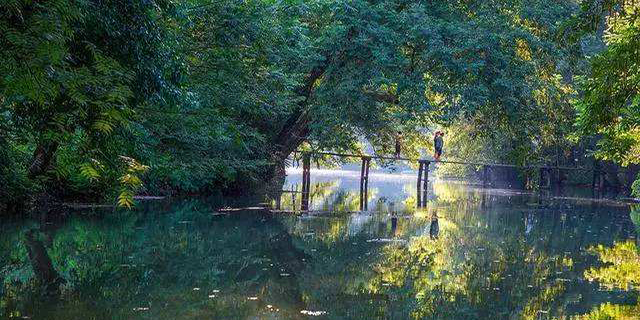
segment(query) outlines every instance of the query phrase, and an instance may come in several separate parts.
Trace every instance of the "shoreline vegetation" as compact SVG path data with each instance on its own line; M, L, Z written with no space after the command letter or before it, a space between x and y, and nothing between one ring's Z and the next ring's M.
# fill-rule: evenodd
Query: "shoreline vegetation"
M605 187L627 196L639 196L640 130L640 55L639 3L620 0L564 2L547 0L451 1L408 2L397 0L369 1L239 1L179 0L128 1L66 0L4 0L0 6L0 213L21 213L53 202L112 203L131 209L138 195L240 194L279 185L289 162L299 156L297 150L392 154L400 138L403 156L412 157L433 153L433 132L444 131L444 157L453 160L506 163L522 166L533 163L567 166L597 167L614 173L605 176ZM496 173L531 191L541 178L538 172L522 170ZM440 174L461 177L473 176L474 168L441 166ZM315 166L337 166L340 160L327 156L311 159ZM575 175L559 177L573 183L588 183L589 177Z

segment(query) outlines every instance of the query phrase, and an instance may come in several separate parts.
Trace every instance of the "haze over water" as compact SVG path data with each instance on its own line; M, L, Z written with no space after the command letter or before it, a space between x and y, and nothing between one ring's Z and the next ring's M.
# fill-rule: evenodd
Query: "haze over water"
M3 281L0 302L1 318L62 319L560 319L639 319L638 290L632 267L616 273L606 261L631 259L639 239L638 214L631 205L610 201L550 197L514 191L481 188L456 182L431 181L426 208L415 210L415 174L371 172L367 212L359 212L359 172L312 170L311 214L277 213L254 210L228 212L219 210L224 202L256 206L250 199L180 200L141 204L134 212L82 212L63 217L7 222L0 225L0 275ZM56 270L64 279L60 296L45 298L38 291L23 239L27 229L37 229ZM280 210L295 212L300 210L300 173L291 169L282 194Z

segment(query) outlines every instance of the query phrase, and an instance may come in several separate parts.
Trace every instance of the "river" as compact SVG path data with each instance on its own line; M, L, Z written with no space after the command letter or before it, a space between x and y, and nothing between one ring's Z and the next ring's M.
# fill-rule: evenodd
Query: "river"
M73 210L5 220L0 224L0 317L20 319L440 319L639 319L640 268L637 248L640 216L632 205L603 199L593 199L573 190L560 197L499 189L486 189L458 182L431 181L425 208L416 209L414 174L373 172L369 181L368 212L359 212L359 172L323 170L312 173L310 213L300 213L299 171L290 170L281 199L268 201L279 213L256 209L264 199L174 199L140 203L135 210ZM44 249L58 280L46 293L32 263L38 245ZM224 207L248 208L244 210L228 210Z

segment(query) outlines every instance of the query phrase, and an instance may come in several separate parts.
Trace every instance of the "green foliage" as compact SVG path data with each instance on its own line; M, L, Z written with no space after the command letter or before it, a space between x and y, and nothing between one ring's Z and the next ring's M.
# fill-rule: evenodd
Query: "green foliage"
M606 30L605 34L606 50L590 58L591 70L587 77L581 79L581 84L584 91L583 97L577 101L576 106L578 113L577 124L582 134L598 134L601 138L598 144L599 149L596 154L601 159L614 161L623 165L640 163L640 134L638 130L640 109L640 56L637 52L640 48L640 4L621 2L619 6L609 14L606 20Z
M125 172L120 178L120 182L121 186L120 193L118 197L118 205L124 207L131 208L134 203L133 201L134 193L138 190L143 186L142 180L137 176L148 170L148 166L143 165L139 163L134 159L127 157L120 157L125 162L127 167Z
M602 262L610 265L600 268L593 268L585 272L585 278L592 280L596 280L603 286L613 288L619 288L625 290L635 287L640 284L640 252L633 241L616 243L612 248L600 246L592 248L589 251L594 254L597 254Z
M27 201L27 197L35 186L32 185L27 177L25 168L19 163L23 160L19 151L15 149L15 145L12 144L3 137L0 129L0 184L3 188L0 188L0 199L5 199L4 201L0 200L0 211L5 212L9 209L5 207L6 199L13 199L14 203L19 203Z
M587 280L599 282L600 286L609 290L619 289L627 291L632 290L637 290L640 280L640 251L634 241L627 241L625 242L617 242L611 247L605 247L601 245L588 249L593 254L597 254L601 262L606 264L603 267L591 268L585 271L584 275ZM605 303L594 309L589 313L571 318L577 320L623 320L636 318L640 312L640 300L634 305L621 305L609 303ZM637 210L631 212L637 216ZM638 218L631 216L634 220Z
M640 311L640 305L635 306L623 305L619 305L610 303L606 303L599 306L587 314L574 317L570 318L573 320L629 320L636 318Z
M636 178L636 179L632 184L631 189L632 195L636 197L640 197L640 179Z
M636 231L639 235L640 233L640 207L638 206L632 206L630 214L631 221L633 222L636 228Z
M10 121L7 130L16 146L33 153L33 158L20 164L27 167L31 178L48 186L61 186L63 194L86 193L91 190L98 194L110 188L118 179L114 177L123 165L112 159L128 153L122 132L131 126L135 115L133 108L150 96L161 96L170 82L161 73L168 63L161 57L170 40L165 29L159 30L157 21L167 20L163 10L170 11L171 2L162 2L141 4L112 2L53 0L43 4L32 1L11 1L0 3L0 43L3 48L0 58L0 110ZM150 77L158 84L151 86Z
M441 125L459 132L452 156L517 163L556 161L575 146L567 137L575 114L569 100L575 95L570 76L582 73L584 58L578 44L563 46L556 42L565 20L579 12L576 4L548 0L452 1L408 2L401 0L367 1L304 1L300 2L177 0L131 1L51 0L43 1L5 1L0 4L0 75L0 114L9 120L3 132L20 155L32 153L31 159L16 160L21 174L57 196L95 200L120 193L126 206L140 186L122 191L122 172L129 170L118 158L124 155L150 167L142 179L149 193L195 192L222 187L241 187L272 178L290 154L302 145L312 150L360 151L371 145L377 153L391 153L398 130L403 132L405 155L418 156L431 146L430 128Z

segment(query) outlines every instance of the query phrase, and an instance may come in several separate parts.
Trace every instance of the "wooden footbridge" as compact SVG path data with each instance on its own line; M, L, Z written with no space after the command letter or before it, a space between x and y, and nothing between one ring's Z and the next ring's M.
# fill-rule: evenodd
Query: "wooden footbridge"
M454 161L410 158L379 155L363 155L327 152L314 152L296 151L302 154L303 170L302 175L302 210L308 210L309 205L310 183L311 161L312 156L328 156L344 158L360 158L362 162L360 176L360 210L368 210L367 206L368 192L369 172L370 164L372 159L396 161L418 162L417 189L417 207L420 208L426 206L429 174L429 168L432 163L441 163L463 165L482 167L482 183L483 187L491 186L491 178L490 173L493 168L514 168L532 170L539 170L540 178L540 189L550 189L555 186L561 187L563 182L561 176L563 171L575 171L592 172L592 182L591 187L595 190L604 190L605 176L607 172L599 168L572 167L564 166L536 165L528 165L522 166L518 165L476 162Z

